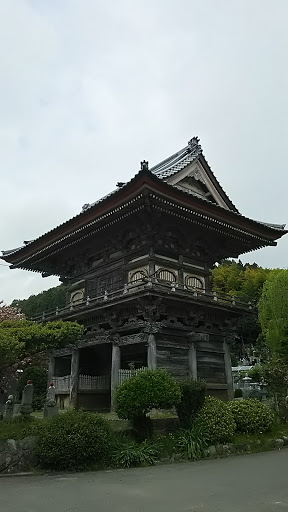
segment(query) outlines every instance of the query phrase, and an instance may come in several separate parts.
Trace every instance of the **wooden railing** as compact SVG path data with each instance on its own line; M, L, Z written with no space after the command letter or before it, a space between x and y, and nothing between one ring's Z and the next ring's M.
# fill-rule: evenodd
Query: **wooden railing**
M120 369L118 375L118 383L121 384L126 380L137 374L137 373L142 371L146 369L145 367L142 367L138 369Z
M61 377L53 377L53 382L56 390L56 394L58 392L65 392L69 393L70 389L70 382L71 376L69 375Z
M91 298L89 296L76 304L71 303L64 307L48 311L36 316L31 319L37 322L55 320L59 317L63 317L81 311L116 300L125 296L128 296L144 290L152 290L160 292L164 292L171 294L188 296L191 300L192 296L196 300L208 302L215 302L232 307L239 307L248 310L253 308L251 301L244 300L230 295L221 295L203 290L193 289L188 289L184 286L176 283L167 284L161 283L154 279L148 278L145 283L125 285L122 289L116 290L110 293L106 292L102 295Z
M78 389L82 391L85 390L110 390L110 375L98 376L93 376L80 374L78 378ZM71 375L60 377L53 377L53 382L57 393L58 392L65 392L69 393L70 389Z
M109 390L110 388L110 376L97 376L83 375L79 375L78 384L78 389L81 390Z

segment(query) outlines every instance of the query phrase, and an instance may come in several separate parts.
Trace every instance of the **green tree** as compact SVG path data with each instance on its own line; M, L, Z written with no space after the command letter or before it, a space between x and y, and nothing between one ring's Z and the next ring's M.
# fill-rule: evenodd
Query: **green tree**
M24 359L52 348L60 348L78 341L83 333L83 327L75 322L65 322L61 321L55 322L49 322L42 324L24 320L15 320L13 321L6 321L0 322L0 381L3 376L5 371L14 365L20 363Z
M171 408L179 402L181 397L181 393L179 385L173 377L165 370L161 369L155 370L145 369L124 382L117 388L115 396L116 412L120 418L131 420L134 428L139 440L141 440L151 436L153 430L151 421L147 414L153 409L167 409Z
M44 291L36 295L32 295L27 299L20 300L18 299L13 300L11 306L18 308L27 318L31 318L34 316L42 314L44 312L49 311L56 310L56 306L60 308L66 306L66 287L63 285L59 285L61 286L54 287L46 291Z
M218 294L228 294L232 296L240 297L244 300L257 302L261 294L263 286L265 282L270 274L271 270L260 267L256 264L247 264L243 265L240 260L237 264L237 262L228 260L224 260L221 264L211 270L211 281L212 291L214 291Z
M237 295L241 289L243 278L243 268L242 264L239 264L234 261L224 260L221 264L211 270L211 280L212 290L219 294L229 294L233 296Z
M262 331L270 356L273 358L281 357L287 364L288 360L288 317L287 313L288 309L288 270L272 271L264 286L259 302L258 307L259 319Z
M270 361L263 368L263 376L265 381L268 385L269 392L272 394L275 409L282 419L282 418L286 417L287 409L285 401L287 395L288 383L288 365L281 360L274 359Z
M227 294L235 297L246 303L251 302L255 307L261 295L264 284L272 272L277 274L280 270L272 270L265 268L259 267L256 263L243 265L241 261L237 262L230 260L224 260L221 264L211 270L211 283L212 291L214 291L219 295L223 295ZM261 341L259 336L261 332L261 328L258 319L258 314L257 309L252 309L249 313L241 316L237 322L236 331L236 341L232 347L232 352L236 358L243 357L249 347L253 346L257 349L257 340ZM263 347L260 342L258 345L258 352L262 354Z

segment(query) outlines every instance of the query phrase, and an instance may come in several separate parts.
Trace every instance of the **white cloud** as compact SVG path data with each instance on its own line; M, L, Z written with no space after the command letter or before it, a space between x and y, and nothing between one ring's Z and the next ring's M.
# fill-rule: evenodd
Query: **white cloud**
M138 171L140 159L148 159L152 165L184 146L193 135L199 135L206 157L219 180L233 201L245 215L270 222L284 222L288 220L286 201L287 177L286 168L287 110L287 88L286 51L288 40L286 25L288 6L286 0L278 0L276 9L268 0L245 0L240 3L209 0L157 0L127 0L107 2L96 0L49 0L12 0L0 3L0 159L1 179L0 202L0 242L3 249L19 246L26 239L34 238L80 211L82 204L95 200L114 188L116 181L128 180ZM0 265L1 296L7 301L37 292L55 281L42 279L38 275L20 271L10 271ZM267 249L242 258L269 266L286 266L287 242L285 238L277 248Z

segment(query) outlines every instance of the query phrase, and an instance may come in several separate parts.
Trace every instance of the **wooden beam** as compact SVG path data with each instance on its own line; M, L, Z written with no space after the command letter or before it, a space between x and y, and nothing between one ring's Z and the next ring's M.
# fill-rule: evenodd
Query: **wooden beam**
M115 410L115 391L118 385L119 381L119 371L121 368L121 351L120 347L117 343L113 342L112 347L112 352L111 373L111 411Z
M155 335L153 334L149 334L148 339L148 353L147 357L148 367L150 369L156 369L157 367L157 359L156 346L156 342Z
M227 342L225 340L223 343L224 354L225 368L226 379L227 385L227 391L228 399L231 400L233 399L233 385L232 370L231 363L230 348Z
M79 356L79 350L77 349L72 349L71 368L70 389L70 404L74 407L78 406L77 405L78 383Z
M195 343L191 343L189 348L188 355L189 372L189 376L193 378L193 380L197 380L197 352Z

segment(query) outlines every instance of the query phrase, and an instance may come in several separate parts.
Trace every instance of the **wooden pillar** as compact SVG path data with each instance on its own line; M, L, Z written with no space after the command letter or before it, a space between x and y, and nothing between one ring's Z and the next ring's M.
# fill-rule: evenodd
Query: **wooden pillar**
M232 371L231 362L230 349L229 345L226 340L223 342L224 356L225 370L227 387L227 391L228 399L232 400L234 395L233 390L233 384Z
M196 345L195 343L191 343L189 347L188 356L189 372L189 376L194 379L192 380L197 380L197 354Z
M155 335L153 334L149 334L148 339L148 343L147 360L148 368L151 369L156 369L157 367L157 357L156 342Z
M49 387L55 375L55 358L53 354L51 353L49 353L48 371L47 380L47 387Z
M153 249L151 248L149 252L149 259L148 274L149 278L155 279L155 257Z
M115 399L114 401L116 387L118 386L119 380L119 371L121 368L121 351L120 347L115 341L112 345L112 353L111 374L111 410L113 411L115 408Z
M78 381L79 359L79 350L77 349L73 349L72 351L71 364L70 387L70 405L74 407L78 406L77 405L78 385Z

